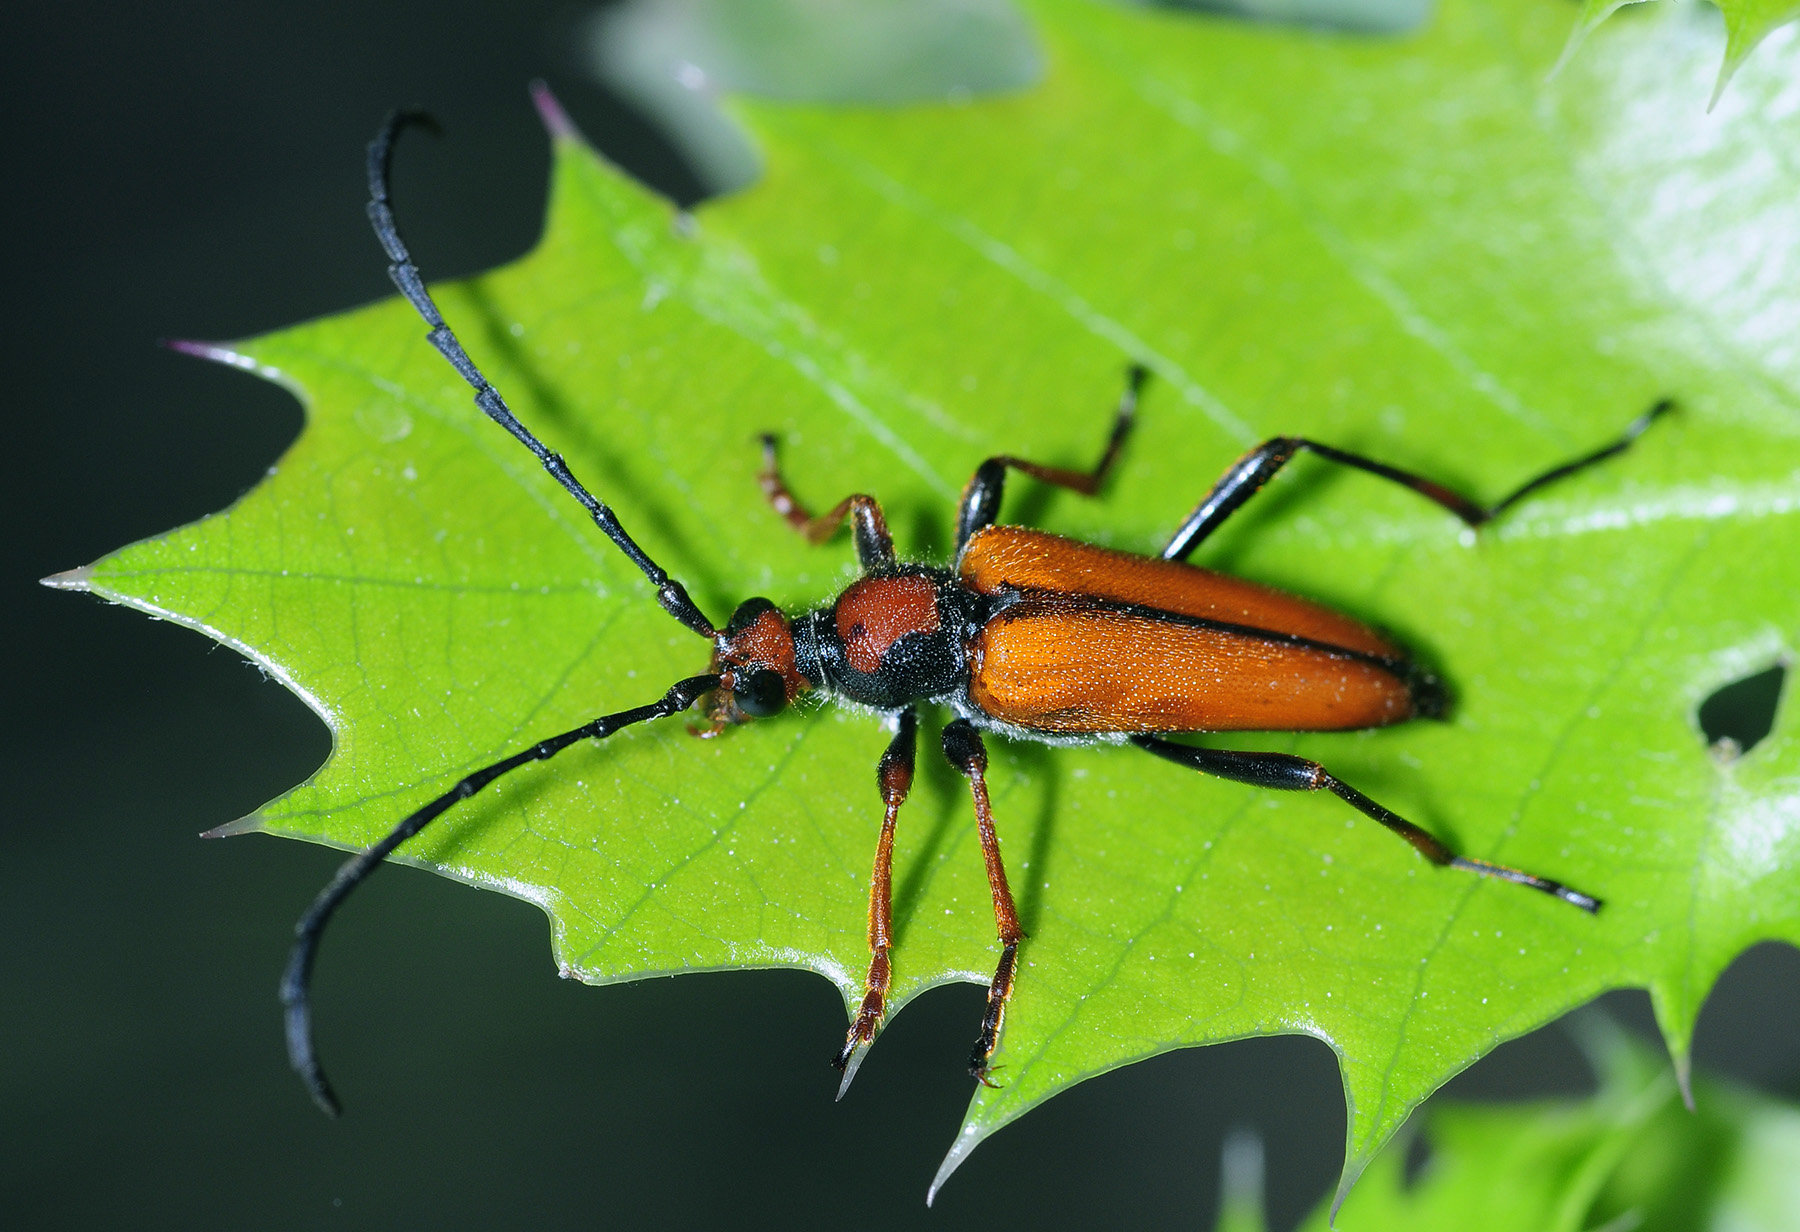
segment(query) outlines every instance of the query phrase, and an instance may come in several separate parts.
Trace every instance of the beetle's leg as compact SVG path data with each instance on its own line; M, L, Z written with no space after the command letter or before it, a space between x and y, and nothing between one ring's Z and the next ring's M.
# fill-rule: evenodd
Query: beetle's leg
M878 784L885 810L872 871L868 917L868 938L871 960L865 983L865 998L833 1063L841 1071L846 1071L857 1050L871 1043L885 1015L886 999L891 983L890 950L893 943L891 903L892 888L892 850L898 813L910 790L914 774L916 739L916 711L909 707L900 713L898 730L878 763Z
M1017 950L1024 937L1002 863L985 777L987 759L979 731L967 720L958 718L944 728L942 738L943 752L954 767L968 779L991 893L998 938L1003 950L990 987L980 1030L969 1060L970 1074L986 1086L996 1086L989 1078L989 1059L997 1046L1005 1005L1011 995L1015 979Z
M1008 455L989 458L980 465L966 486L959 504L958 523L954 557L959 557L969 538L977 531L993 523L998 515L1007 469L1015 469L1045 482L1091 496L1095 494L1115 461L1132 425L1140 392L1148 376L1148 370L1140 364L1132 364L1128 370L1126 387L1121 397L1107 443L1099 460L1090 471L1083 472L1051 467Z
M1304 438L1280 437L1263 442L1231 467L1177 530L1161 554L1166 559L1181 560L1270 480L1297 452L1306 451L1392 481L1416 492L1462 519L1469 527L1479 527L1536 490L1624 451L1658 418L1673 408L1672 400L1664 398L1634 420L1616 440L1595 451L1549 469L1531 479L1493 505L1484 507L1429 479L1350 452Z
M657 702L595 719L577 728L541 741L531 747L467 775L452 788L405 818L383 839L349 859L315 899L295 928L296 939L279 988L285 1011L287 1042L291 1065L302 1078L319 1107L333 1117L341 1110L315 1052L310 1013L310 979L321 933L343 900L392 852L452 806L468 798L502 776L530 762L546 760L582 740L603 738L634 724L679 713L720 683L720 676L708 674L679 681Z
M781 476L777 461L777 441L771 433L760 436L764 462L758 477L760 486L774 510L812 545L825 543L849 515L852 521L855 547L861 567L867 572L893 567L896 562L892 539L878 501L866 494L853 494L823 515L813 516L796 499Z
M1519 869L1458 855L1427 831L1394 813L1331 775L1318 763L1292 755L1270 752L1223 751L1184 745L1147 735L1134 735L1130 739L1140 747L1177 764L1230 780L1276 790L1329 791L1400 836L1433 864L1461 869L1530 887L1594 914L1602 901L1552 880Z

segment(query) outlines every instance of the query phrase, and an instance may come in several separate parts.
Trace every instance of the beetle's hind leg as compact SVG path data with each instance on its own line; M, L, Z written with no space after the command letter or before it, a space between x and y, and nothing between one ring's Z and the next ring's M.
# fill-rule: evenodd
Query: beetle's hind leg
M944 728L941 740L946 758L969 782L990 889L998 937L1002 951L989 991L978 1037L970 1056L969 1073L984 1085L991 1086L989 1061L997 1045L1006 1002L1010 999L1015 981L1017 951L1024 937L1004 870L985 779L987 760L983 743L977 729L966 719L956 719Z
M1099 460L1089 472L1050 467L1010 455L992 457L983 462L968 482L959 503L955 556L959 556L972 534L997 520L1007 469L1017 470L1045 482L1090 496L1095 495L1111 469L1132 426L1139 396L1148 376L1148 368L1134 363L1128 369L1126 387L1120 398L1108 439Z
M865 997L848 1031L846 1041L832 1062L845 1076L838 1095L840 1099L854 1074L853 1062L858 1052L872 1042L885 1014L887 996L891 983L890 951L892 946L892 850L898 813L909 792L914 775L917 719L915 710L910 707L900 713L898 729L878 765L878 785L886 808L872 871L867 934L872 957L865 982Z
M1152 736L1139 735L1130 737L1135 744L1163 758L1189 768L1242 783L1279 790L1328 791L1403 838L1433 864L1456 868L1534 888L1590 913L1599 912L1601 900L1550 879L1512 867L1458 855L1433 835L1389 810L1331 775L1318 763L1292 755L1270 752L1221 751L1180 744Z

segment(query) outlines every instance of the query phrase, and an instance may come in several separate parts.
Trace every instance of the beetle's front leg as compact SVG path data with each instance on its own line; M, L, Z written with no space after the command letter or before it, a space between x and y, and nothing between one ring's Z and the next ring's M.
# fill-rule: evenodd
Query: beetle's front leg
M1017 950L1024 938L1001 858L985 777L987 762L984 745L976 728L967 719L957 719L945 727L941 740L946 757L969 782L992 899L998 938L1003 950L991 984L980 1030L970 1057L970 1074L986 1086L996 1086L989 1077L989 1061L997 1045L1006 1002L1010 999L1015 981Z
M848 516L852 522L854 542L860 565L865 573L890 569L897 564L892 539L879 503L872 497L864 494L853 494L823 515L813 516L797 499L785 483L777 463L777 444L774 435L764 434L760 439L765 461L759 475L759 483L772 508L812 545L826 542Z
M849 1082L850 1065L858 1050L872 1042L884 1016L891 979L890 950L893 942L891 913L892 851L898 813L909 792L914 773L917 723L915 710L910 707L900 713L898 729L878 765L878 783L885 809L872 872L868 916L868 939L871 956L863 1002L850 1027L845 1044L833 1060L835 1067L846 1073L845 1086Z

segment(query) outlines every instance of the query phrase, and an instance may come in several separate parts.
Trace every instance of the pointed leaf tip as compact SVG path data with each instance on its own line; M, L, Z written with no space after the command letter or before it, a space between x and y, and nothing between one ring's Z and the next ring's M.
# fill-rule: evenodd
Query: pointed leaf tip
M1690 1113L1697 1110L1693 1091L1691 1057L1686 1052L1674 1057L1675 1077L1684 1105Z
M835 1101L841 1101L847 1093L853 1080L869 1050L870 1046L865 1044L853 1050L844 1067L839 1085L835 1097Z
M198 836L204 839L226 838L244 834L265 832L265 820L261 812L251 814L202 832Z
M926 1206L931 1206L941 1188L987 1135L984 1127L965 1119L965 1123L940 1165L927 1191ZM981 1096L978 1089L977 1100Z
M89 591L92 566L83 566L39 579L40 585L60 590L79 591Z
M1800 2L1786 12L1772 15L1749 14L1734 6L1727 9L1725 15L1727 35L1726 44L1713 90L1706 109L1709 114L1714 110L1739 69L1767 36L1782 25L1800 16Z
M529 90L534 105L545 128L554 140L578 140L581 134L544 80L536 79L530 83Z
M160 344L167 349L181 354L249 371L257 371L257 366L253 360L224 344L182 339L163 339Z
M1716 6L1723 16L1727 38L1713 89L1705 108L1709 114L1714 110L1737 71L1750 54L1772 32L1800 17L1800 3L1764 3L1760 0L1717 0ZM1555 79L1590 34L1620 9L1644 0L1584 0L1561 55L1547 76L1546 81Z

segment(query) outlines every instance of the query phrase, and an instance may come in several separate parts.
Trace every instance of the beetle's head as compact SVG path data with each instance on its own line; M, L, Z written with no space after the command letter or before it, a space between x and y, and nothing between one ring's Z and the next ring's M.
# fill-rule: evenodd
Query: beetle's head
M796 665L795 640L791 621L767 598L751 598L741 604L716 638L710 671L721 676L720 684L701 704L712 726L701 735L715 735L727 726L777 714L803 692L814 686Z

